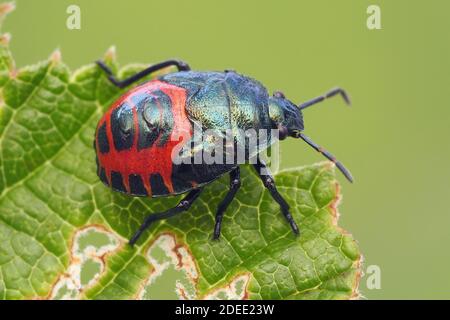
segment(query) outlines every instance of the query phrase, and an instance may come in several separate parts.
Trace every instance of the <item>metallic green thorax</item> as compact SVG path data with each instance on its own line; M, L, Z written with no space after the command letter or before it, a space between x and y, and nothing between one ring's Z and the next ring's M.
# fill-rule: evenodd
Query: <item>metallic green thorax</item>
M188 94L186 105L186 111L195 128L200 126L203 131L203 141L202 150L207 151L215 146L215 138L204 132L208 130L222 133L227 130L232 133L235 143L246 146L245 137L238 132L254 130L260 138L260 132L266 131L267 137L260 140L259 151L263 151L274 142L270 135L271 129L299 130L303 129L303 121L299 109L279 93L275 93L273 97L269 97L267 90L260 82L232 71L218 72L194 72L190 71L170 74L163 76L161 80L186 89ZM255 152L250 152L246 158L255 156Z

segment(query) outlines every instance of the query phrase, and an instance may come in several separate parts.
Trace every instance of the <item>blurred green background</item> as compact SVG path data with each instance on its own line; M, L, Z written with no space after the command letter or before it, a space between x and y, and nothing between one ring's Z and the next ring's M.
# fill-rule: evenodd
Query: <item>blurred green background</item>
M302 102L338 85L348 90L353 100L353 108L346 108L340 99L334 99L305 111L306 133L337 156L352 172L357 181L352 185L338 175L343 187L344 199L342 204L340 225L351 232L358 241L365 258L364 270L371 264L381 267L381 290L369 290L366 285L367 276L362 278L360 289L366 298L450 298L450 205L450 107L449 103L450 51L450 2L444 0L424 1L368 1L364 0L326 1L206 1L137 1L17 0L17 9L5 22L3 29L13 35L11 46L18 67L45 59L57 46L61 49L64 62L74 69L100 58L109 46L116 45L120 63L158 62L175 56L189 62L194 69L205 70L233 69L258 79L271 91L281 89L293 102ZM282 168L292 167L323 160L320 156L300 141L289 140L282 143ZM367 6L374 3L381 7L382 30L367 30ZM71 3L81 7L81 30L66 29L67 8Z

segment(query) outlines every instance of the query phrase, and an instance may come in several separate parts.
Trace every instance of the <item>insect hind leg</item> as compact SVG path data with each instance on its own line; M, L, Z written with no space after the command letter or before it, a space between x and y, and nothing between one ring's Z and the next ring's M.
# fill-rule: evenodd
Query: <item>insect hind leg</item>
M160 213L149 214L139 228L131 238L129 242L130 245L133 246L145 230L154 222L162 219L166 219L176 215L184 211L188 210L201 193L202 189L194 189L187 194L176 206L172 208Z
M177 67L178 71L187 71L191 70L188 64L180 60L170 60L164 61L160 63L152 65L145 69L123 80L118 80L114 75L111 69L102 61L98 60L96 63L107 75L110 82L114 84L116 87L123 88L135 82L140 80L146 76L152 73L160 70L170 66L174 66Z

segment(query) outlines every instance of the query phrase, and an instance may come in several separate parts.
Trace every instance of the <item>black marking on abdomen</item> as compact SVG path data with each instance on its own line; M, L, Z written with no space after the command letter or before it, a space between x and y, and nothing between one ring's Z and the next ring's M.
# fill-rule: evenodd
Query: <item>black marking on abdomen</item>
M150 178L150 183L153 196L154 195L165 195L169 194L169 191L165 185L162 178L160 174L156 173L158 174L152 174Z
M102 167L101 167L99 172L98 175L101 181L105 184L109 186L109 184L108 180L106 176L105 169Z
M117 151L129 149L133 146L133 140L135 132L134 124L132 107L127 104L127 102L123 102L122 105L113 110L111 114L111 130L115 147Z
M123 183L122 174L118 172L114 171L112 171L111 174L111 184L112 188L118 191L125 192L127 192L125 187Z
M172 166L172 178L171 176L173 186L175 192L183 192L192 189L192 182L197 182L197 178L193 171L192 163L181 163Z
M141 104L138 108L137 112L138 116L139 132L137 146L137 150L139 150L151 147L159 136L160 129L159 120L160 114L159 110L153 102L154 97L150 97Z
M97 137L97 141L99 148L100 153L104 154L109 152L110 148L109 143L107 137L106 126L106 122L105 122L98 128ZM94 144L95 146L95 142L94 140Z
M129 179L130 193L134 195L145 196L149 195L148 194L144 186L143 181L140 175L132 174L130 176L129 174Z
M192 164L184 163L173 165L172 170L172 182L174 189L175 193L185 192L203 184L208 183L216 179L225 173L230 171L237 166L234 164L194 164L194 158L191 158Z
M150 96L138 104L137 108L139 128L138 144L137 146L138 150L151 147L159 137L158 146L163 146L169 138L173 128L174 123L172 111L172 104L169 96L160 90L153 91Z

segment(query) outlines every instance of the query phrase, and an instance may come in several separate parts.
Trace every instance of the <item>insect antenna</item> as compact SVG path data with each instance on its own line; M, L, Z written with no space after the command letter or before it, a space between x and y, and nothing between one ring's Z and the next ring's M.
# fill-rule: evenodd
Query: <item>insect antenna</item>
M351 105L351 102L348 95L343 89L339 88L334 88L323 95L319 96L301 104L297 107L301 110L305 109L324 100L339 94L344 100L347 104L347 105Z
M336 166L350 182L353 182L353 178L350 172L346 169L344 165L340 162L330 153L315 143L307 136L300 132L295 133L295 137L300 138L306 142L306 143L324 156L335 164Z

